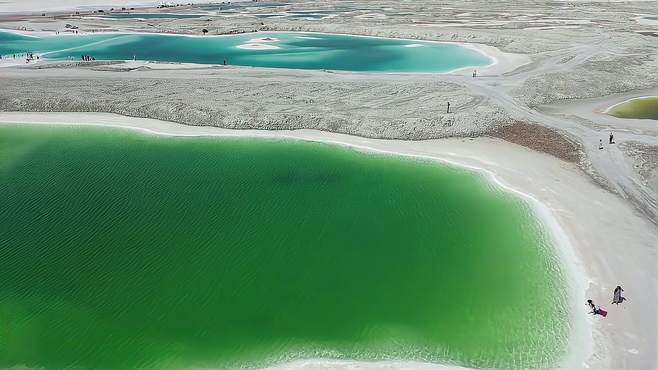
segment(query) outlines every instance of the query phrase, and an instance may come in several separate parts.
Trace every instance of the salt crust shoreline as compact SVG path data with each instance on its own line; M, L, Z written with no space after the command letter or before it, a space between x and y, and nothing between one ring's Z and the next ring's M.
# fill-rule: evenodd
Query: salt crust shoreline
M152 134L175 136L206 136L272 138L305 140L341 145L364 151L434 160L447 164L479 172L499 187L524 199L530 204L542 221L565 268L569 294L572 332L567 354L560 363L560 368L582 368L592 366L589 360L598 350L592 345L594 337L612 335L598 325L596 317L587 316L583 305L585 292L592 283L606 283L601 276L595 276L585 268L596 260L583 261L583 245L578 241L591 237L569 227L572 220L566 215L575 209L575 217L579 218L592 211L586 205L592 203L592 198L609 197L605 202L614 204L608 217L629 217L633 212L628 206L609 193L599 188L573 166L556 159L507 142L491 138L408 141L371 139L311 130L283 131L231 130L212 127L189 126L149 119L135 118L103 113L29 113L9 112L0 114L0 124L22 123L56 125L85 125L133 129ZM419 368L422 363L393 361L373 362L364 362L318 359L308 359L275 366L275 368L293 368L297 369L318 368L379 368L390 369ZM551 185L565 186L585 200L574 206L560 189L551 189ZM645 232L639 235L656 234L649 225L633 220ZM594 227L589 233L596 234L614 233L620 231ZM422 368L455 368L450 365L422 364ZM591 218L589 228L596 226L598 218ZM603 235L602 240L608 240L612 235ZM611 315L620 314L609 308ZM571 209L563 209L568 204Z
M491 59L491 63L484 66L467 66L441 72L410 72L416 74L445 74L470 75L471 71L476 69L479 75L492 74L492 75L510 72L531 62L530 56L521 54L506 53L495 47L482 44L444 41L426 40L422 40L407 38L390 38L364 35L320 32L269 31L265 31L269 34L284 33L315 34L339 35L368 38L392 39L413 42L417 44L428 43L455 44L475 51ZM139 34L173 36L198 37L229 37L236 36L236 34L210 35L197 35L168 33L123 31L119 32L111 31L109 32L103 32L93 33L94 35L105 34ZM26 31L10 29L0 29L0 32L8 32L30 37L43 36L64 36L75 37L79 34L71 34L63 33L57 34L53 31ZM257 38L259 46L254 48L249 45L257 45L251 41L236 47L243 49L273 49L277 46L267 47L261 44L265 38ZM376 72L386 74L398 74L402 72ZM251 35L258 35L260 32L252 32ZM349 71L339 71L342 73L352 73ZM177 63L165 63L164 64L174 65ZM203 66L206 64L196 64L195 65ZM0 64L0 68L4 65Z
M614 104L615 105L610 106L603 111L603 113L610 114L608 113L616 107L623 104L636 100L651 98L655 98L658 96L648 95L646 96L639 96L624 100Z
M10 1L0 2L0 13L11 14L39 13L46 11L58 11L56 12L79 10L85 10L102 8L119 7L123 6L125 7L146 8L158 6L163 1L157 0L64 0L50 1L38 0L23 0L19 1ZM195 4L211 3L216 2L216 0L195 0ZM252 1L250 0L230 0L234 3Z

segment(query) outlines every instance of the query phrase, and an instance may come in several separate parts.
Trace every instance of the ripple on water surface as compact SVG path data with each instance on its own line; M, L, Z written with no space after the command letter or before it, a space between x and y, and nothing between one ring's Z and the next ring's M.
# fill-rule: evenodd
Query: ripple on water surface
M398 359L457 363L469 366L509 368L551 367L561 353L568 333L558 264L545 241L544 233L523 202L490 186L475 174L424 162L361 153L324 144L267 140L156 137L120 130L81 128L15 127L0 127L0 315L0 367L25 366L49 368L174 368L252 366L298 358Z
M28 52L39 53L50 59L80 59L81 55L90 55L99 60L141 60L212 64L222 64L226 61L233 65L282 68L383 72L446 72L470 66L484 66L492 63L492 59L477 50L454 44L344 35L311 33L270 33L264 32L226 36L205 36L193 37L181 35L101 33L97 34L32 37L0 32L0 55L8 56L15 53ZM267 43L267 47L249 47L251 39L276 39L276 41ZM424 47L404 47L410 44L424 45Z

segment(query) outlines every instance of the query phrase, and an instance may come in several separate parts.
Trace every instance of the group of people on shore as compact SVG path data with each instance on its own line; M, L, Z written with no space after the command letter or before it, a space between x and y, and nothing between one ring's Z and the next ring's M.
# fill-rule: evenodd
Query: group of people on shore
M95 57L93 57L89 55L81 55L81 59L84 61L94 61L96 60Z
M600 315L606 317L608 312L599 306L598 306L590 299L587 300L587 305L591 311L588 313L595 315ZM621 286L617 286L613 292L613 299L612 304L620 304L627 300L624 296L622 296L623 289Z
M27 63L28 63L34 60L38 60L40 59L39 55L34 56L33 52L24 52L26 53L12 54L11 57L8 55L6 56L0 55L0 60L4 59L7 60L13 58L14 59L21 58L25 58L26 62Z
M26 53L13 54L12 53L11 58L16 59L17 57L20 58L25 58L28 62L35 59L39 60L39 58L38 54L35 58L35 55L31 52L24 52ZM0 59L10 59L9 55L4 56L0 54Z

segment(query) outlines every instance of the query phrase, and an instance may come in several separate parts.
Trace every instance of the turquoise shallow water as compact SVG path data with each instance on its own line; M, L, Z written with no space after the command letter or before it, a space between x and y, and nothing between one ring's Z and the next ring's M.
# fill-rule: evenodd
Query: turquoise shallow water
M176 19L189 19L200 18L205 15L199 14L188 14L168 13L161 13L111 13L108 17L119 19Z
M303 33L256 33L227 36L205 36L193 37L178 35L140 34L112 34L70 35L35 37L0 32L0 54L11 57L15 53L28 52L43 53L46 58L80 60L81 55L92 55L98 60L129 60L135 58L141 60L214 64L221 64L226 60L228 64L248 66L305 69L323 69L353 71L393 72L444 72L468 66L481 66L491 64L491 59L475 50L455 44L329 34ZM261 46L257 51L253 46ZM264 44L268 49L262 49Z
M123 130L2 126L0 136L0 369L20 365L50 369L219 368L264 365L285 359L321 357L369 360L390 359L450 362L485 368L552 368L566 345L568 328L560 268L542 230L525 203L493 187L473 173L402 158L373 155L318 143L239 139L154 137Z

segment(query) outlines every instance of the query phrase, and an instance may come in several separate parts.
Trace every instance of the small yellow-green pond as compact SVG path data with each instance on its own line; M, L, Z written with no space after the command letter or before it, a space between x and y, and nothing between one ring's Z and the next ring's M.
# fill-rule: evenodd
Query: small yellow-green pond
M648 97L644 97L632 99L613 106L607 111L608 114L620 118L625 118L648 119L658 120L658 96L650 96Z

